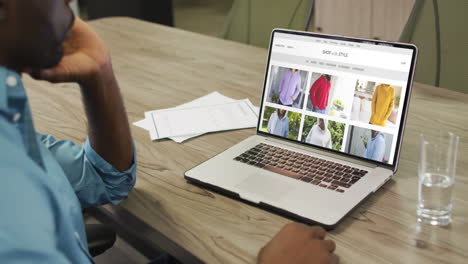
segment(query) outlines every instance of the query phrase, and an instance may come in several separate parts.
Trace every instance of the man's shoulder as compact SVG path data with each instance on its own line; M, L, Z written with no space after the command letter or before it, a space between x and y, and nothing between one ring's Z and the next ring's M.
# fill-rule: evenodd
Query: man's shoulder
M385 143L385 138L384 134L380 133L376 138L376 142L377 141L380 143Z
M0 115L0 146L2 146L2 150L0 152L0 175L6 175L7 171L11 174L12 173L18 173L22 170L27 170L32 162L28 155L20 133L13 123L9 122L4 116Z

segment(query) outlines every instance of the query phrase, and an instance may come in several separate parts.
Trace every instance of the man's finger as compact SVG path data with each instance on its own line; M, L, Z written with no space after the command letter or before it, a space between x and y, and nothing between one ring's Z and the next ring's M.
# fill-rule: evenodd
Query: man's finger
M327 240L329 239L323 241L323 242L327 250L332 253L334 252L336 248L336 243L331 240Z
M339 262L339 257L335 254L331 254L330 257L330 263L333 264L338 264Z
M311 227L311 236L316 239L324 239L326 235L326 231L323 228L315 226L313 227Z
M54 68L41 70L39 73L39 79L51 82L52 83L61 83L70 82L67 71L62 67L60 65Z

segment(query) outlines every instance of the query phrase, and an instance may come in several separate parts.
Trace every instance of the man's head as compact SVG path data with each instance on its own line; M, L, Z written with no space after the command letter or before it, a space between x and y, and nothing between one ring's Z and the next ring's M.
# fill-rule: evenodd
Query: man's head
M331 76L327 74L324 75L327 81L330 82L331 80Z
M324 119L320 118L318 120L319 127L323 130L325 130L326 126L325 128L325 123Z
M372 139L373 138L375 138L379 133L379 131L371 130Z
M68 4L72 0L0 0L0 33L2 36L0 43L0 65L5 66L14 70L21 71L28 68L33 69L42 69L52 67L59 63L63 55L62 44L66 38L73 24L74 18L73 14Z

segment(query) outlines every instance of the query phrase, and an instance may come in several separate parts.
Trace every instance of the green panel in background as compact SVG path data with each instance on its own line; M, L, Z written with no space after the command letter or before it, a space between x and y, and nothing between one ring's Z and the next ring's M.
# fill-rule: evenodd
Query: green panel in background
M435 23L432 3L428 4L423 2L432 2L432 0L428 1L423 0L417 3L419 10L417 10L418 14L411 14L416 17L410 18L405 29L411 27L412 27L412 32L403 32L400 41L413 43L417 45L419 49L419 55L415 78L416 81L428 84L435 85L437 72L436 67L436 46Z
M439 0L440 14L441 23L442 51L441 82L439 86L462 92L468 93L468 0Z
M468 20L466 15L468 12L468 0L438 0L441 38L441 55L440 78L439 86L461 92L468 93ZM436 81L437 77L437 59L435 19L433 0L418 0L416 6L416 14L411 18L402 35L401 41L415 43L419 48L419 59L415 79L418 82L424 83L432 85L437 85Z
M310 0L235 0L228 17L225 29L224 38L249 44L266 48L269 46L270 33L275 28L286 28L290 29L303 30L306 22L310 6Z
M234 0L232 7L230 11L226 20L224 32L223 37L226 39L232 40L244 43L249 44L249 38L248 34L249 30L250 10L250 0Z
M252 14L251 23L252 23L250 35L250 43L257 46L265 47L269 47L270 33L275 28L283 28L299 30L304 30L304 27L308 13L310 0L290 0L286 1L282 0L253 0L251 8Z
M234 0L233 6L228 16L224 32L224 38L266 48L268 47L271 30L275 28L285 28L303 30L310 7L311 0ZM468 0L438 0L440 21L441 41L441 52L440 81L439 86L453 90L468 93ZM437 85L436 80L438 75L437 68L437 47L433 0L417 0L417 15L411 18L402 35L401 41L415 43L420 49L418 64L416 71L415 81L432 85Z

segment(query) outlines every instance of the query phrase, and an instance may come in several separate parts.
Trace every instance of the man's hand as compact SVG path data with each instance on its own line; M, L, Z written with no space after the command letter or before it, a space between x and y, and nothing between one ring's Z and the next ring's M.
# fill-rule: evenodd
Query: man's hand
M110 76L100 76L103 74L110 74L112 73L109 53L105 45L92 28L77 16L68 38L63 42L64 56L58 65L53 68L40 70L32 73L33 77L43 80L55 83L70 82L75 82L83 85L92 82L98 81L97 78L106 77Z
M335 243L330 240L324 240L326 233L321 227L310 227L302 224L294 223L290 223L283 228L260 252L258 256L258 264L274 264L293 263L297 264L308 263L318 263L323 264L327 263L334 264L338 263L338 257L333 253L335 250Z
M70 82L77 82L80 86L88 121L88 134L91 145L97 153L119 171L127 170L133 163L133 146L127 117L119 87L113 71L110 56L104 43L90 26L77 17L68 37L63 44L64 56L57 66L50 69L45 69L38 71L33 70L31 74L34 78L55 83Z

